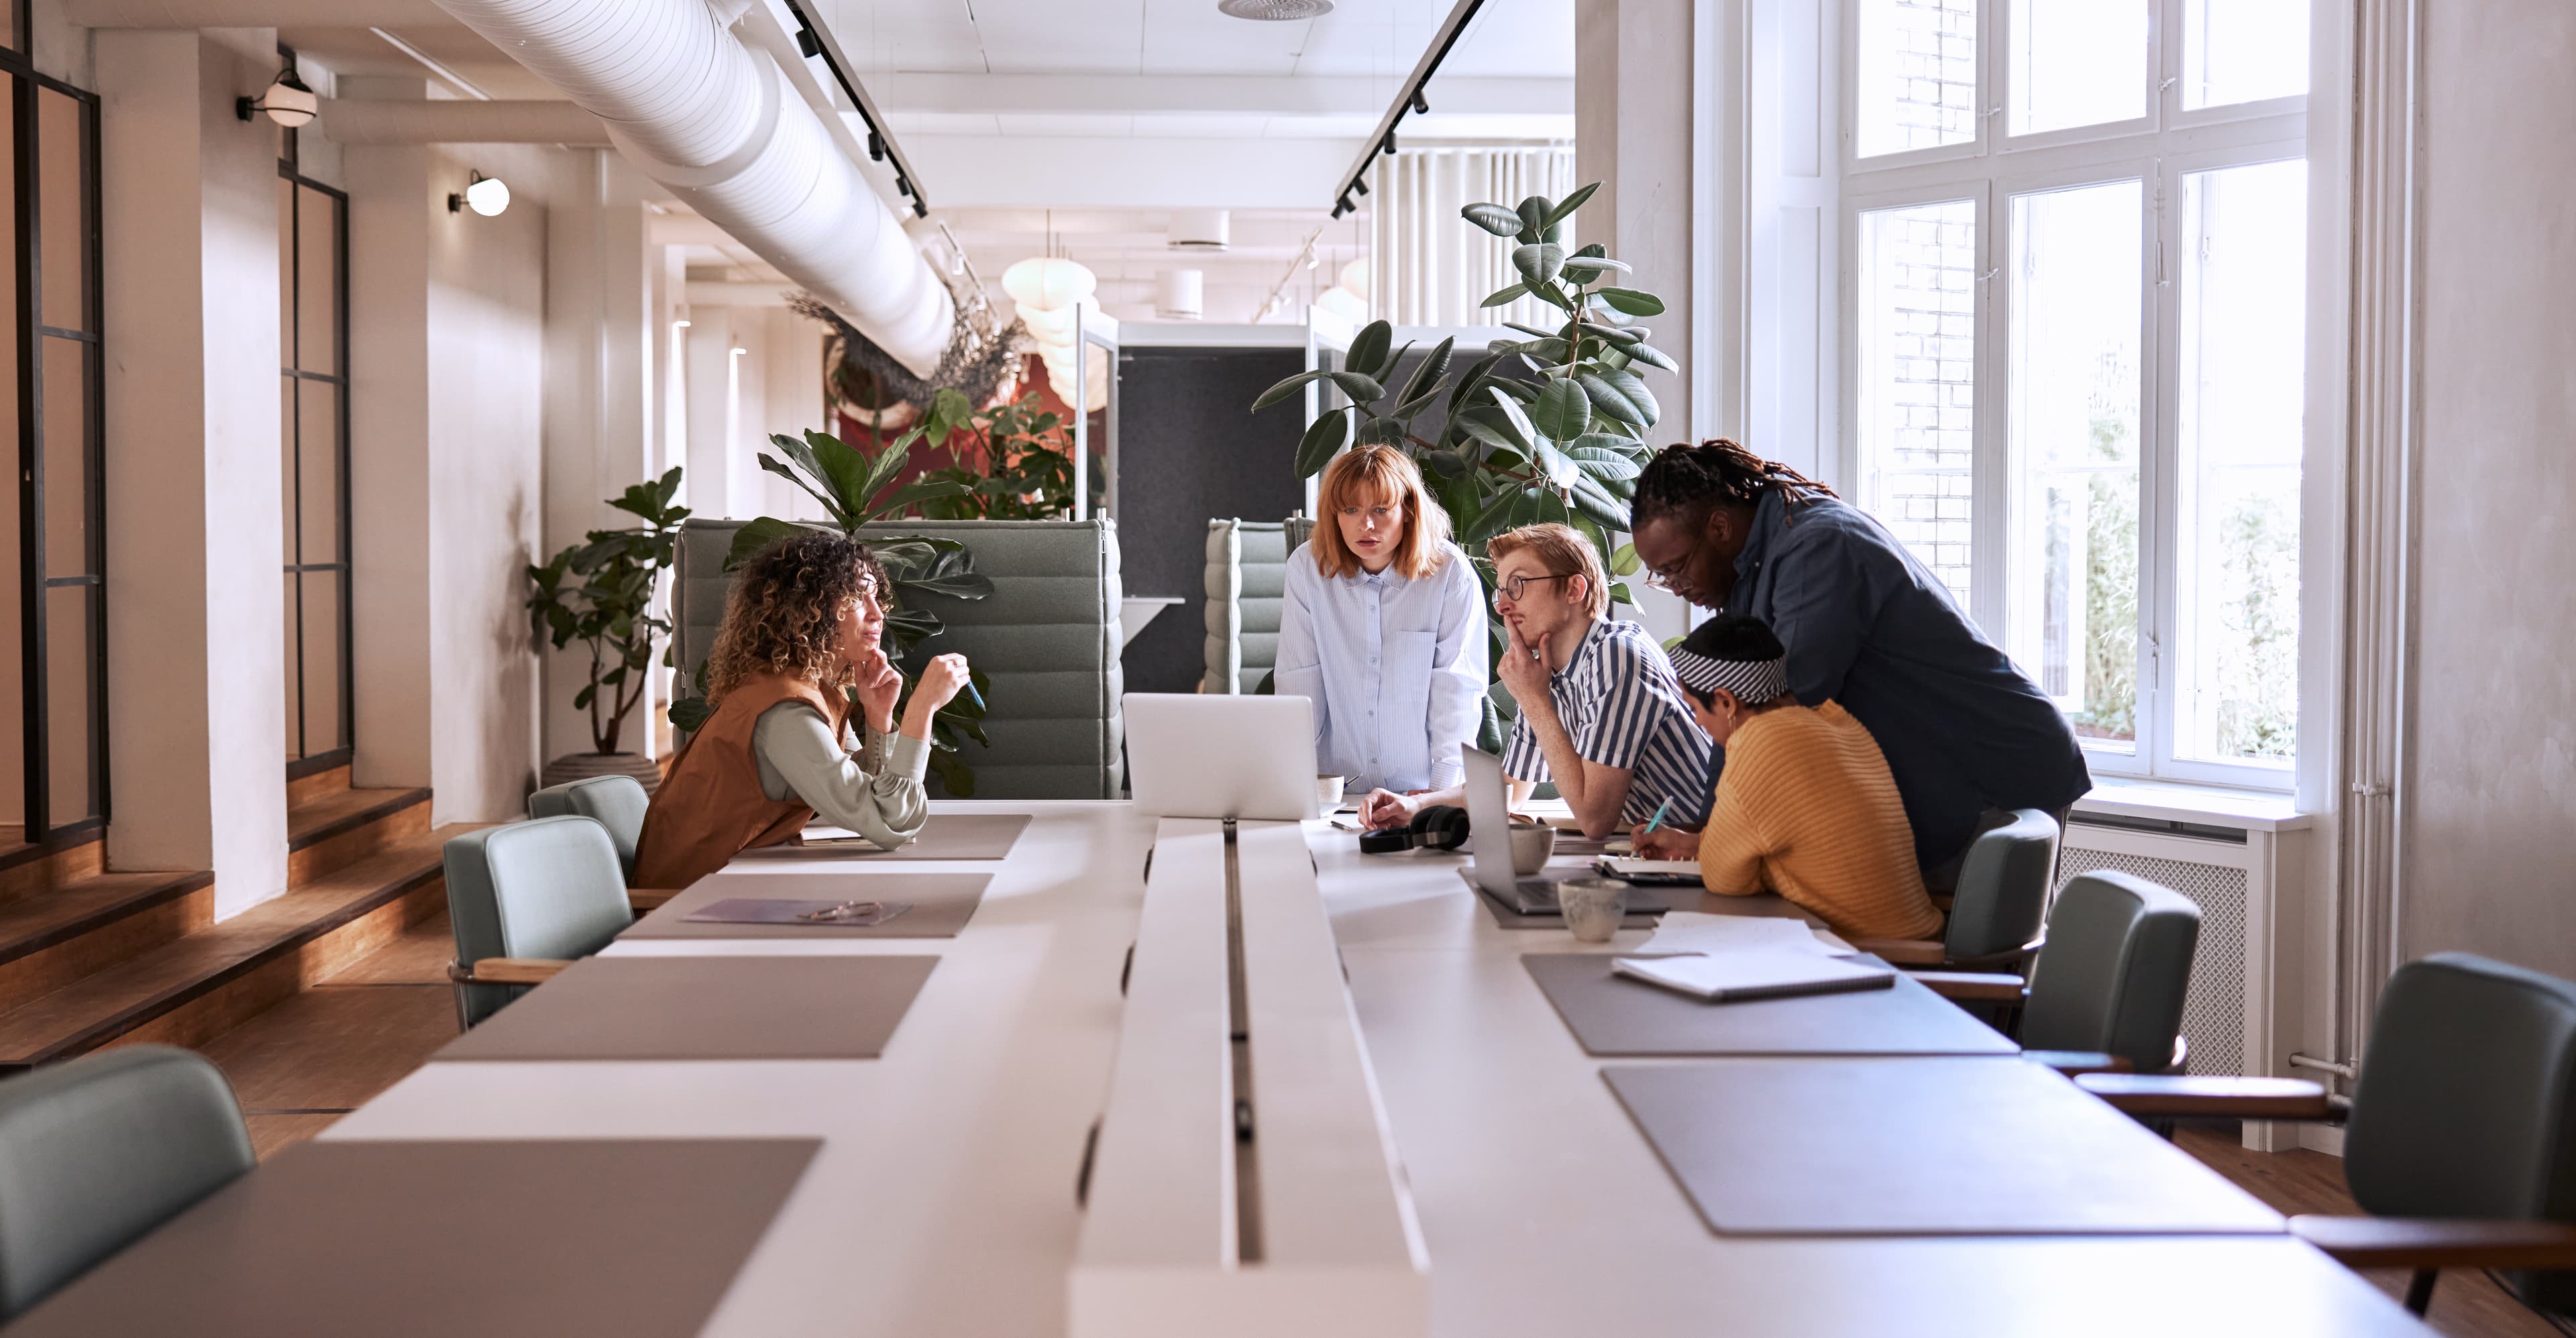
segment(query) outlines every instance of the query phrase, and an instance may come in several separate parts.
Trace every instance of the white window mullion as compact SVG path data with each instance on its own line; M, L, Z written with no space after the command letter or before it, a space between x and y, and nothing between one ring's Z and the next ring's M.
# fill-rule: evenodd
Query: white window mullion
M2006 567L2011 514L2007 494L2011 469L2005 364L2008 339L2002 296L2010 287L2004 271L2003 202L1991 177L1977 191L1976 261L1974 287L1975 354L1972 379L1975 423L1971 531L1972 583L1971 616L1994 643L2008 645Z

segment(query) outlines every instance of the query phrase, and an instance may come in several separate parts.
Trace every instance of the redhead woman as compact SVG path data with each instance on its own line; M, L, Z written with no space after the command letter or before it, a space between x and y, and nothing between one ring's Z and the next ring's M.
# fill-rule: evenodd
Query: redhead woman
M1344 776L1352 793L1438 789L1461 780L1460 746L1476 738L1487 679L1488 629L1480 579L1451 540L1448 516L1429 496L1419 469L1403 451L1375 443L1344 453L1327 468L1319 488L1320 522L1311 540L1289 556L1275 682L1278 695L1304 695L1314 703L1319 771Z
M962 655L937 655L924 667L897 729L894 711L904 683L881 647L889 580L864 546L842 535L808 534L777 541L738 571L708 663L707 688L713 714L683 747L651 803L639 841L635 881L646 887L681 888L720 868L743 849L782 843L818 815L888 849L918 834L928 818L924 783L931 717L967 683L968 667ZM853 728L864 729L864 742L855 754L847 744Z

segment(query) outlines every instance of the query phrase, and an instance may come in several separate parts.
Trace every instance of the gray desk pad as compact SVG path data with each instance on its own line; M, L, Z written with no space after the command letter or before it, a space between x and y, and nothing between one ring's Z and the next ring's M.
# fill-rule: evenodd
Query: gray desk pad
M938 960L935 956L817 956L593 957L576 963L431 1056L434 1061L871 1059L879 1057Z
M1901 972L1891 989L1724 1003L1706 1002L1614 973L1608 953L1532 953L1521 956L1525 967L1587 1053L1599 1057L1765 1055L2009 1055L2019 1053L2015 1044Z
M110 1259L10 1326L11 1336L187 1334L210 1338L302 1338L364 1333L373 1338L550 1338L570 1334L616 1334L626 1338L686 1338L700 1332L821 1144L817 1139L659 1140L531 1140L475 1142L325 1141L290 1148Z
M620 934L621 939L863 938L953 938L973 916L993 875L956 873L849 872L828 874L773 874L732 878L717 876L703 879ZM827 900L870 900L910 902L913 908L882 924L863 926L822 924L800 925L690 922L686 916L728 899Z
M1920 1058L1916 1059L1747 1059L1604 1067L1604 1077L1712 1230L1721 1234L1841 1236L2278 1233L2284 1219L2190 1157L2044 1066L2013 1058Z
M828 845L791 844L747 849L734 856L738 860L997 860L1006 858L1034 816L1021 813L954 813L933 815L915 838L897 849L885 850L863 842Z

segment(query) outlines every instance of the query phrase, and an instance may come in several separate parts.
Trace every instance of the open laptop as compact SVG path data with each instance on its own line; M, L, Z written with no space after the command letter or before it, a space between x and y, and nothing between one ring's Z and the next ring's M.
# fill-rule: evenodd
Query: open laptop
M1509 807L1507 781L1499 758L1472 746L1463 746L1464 792L1471 830L1471 862L1460 874L1473 886L1520 914L1561 914L1554 885L1565 878L1585 876L1586 869L1571 869L1520 876L1514 871L1508 835ZM1647 888L1631 887L1627 904L1629 913L1659 913L1669 909L1669 903L1659 894Z
M1131 793L1139 810L1160 817L1297 821L1318 816L1313 705L1303 696L1126 693L1121 699Z

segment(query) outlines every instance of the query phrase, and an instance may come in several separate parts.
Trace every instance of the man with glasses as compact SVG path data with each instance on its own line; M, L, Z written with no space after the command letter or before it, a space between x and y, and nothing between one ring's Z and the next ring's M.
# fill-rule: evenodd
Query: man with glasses
M1608 584L1599 554L1582 535L1562 524L1540 524L1504 532L1487 544L1496 572L1495 610L1506 629L1506 650L1497 674L1520 708L1502 763L1518 802L1538 783L1553 779L1586 834L1597 838L1650 820L1661 809L1667 821L1697 828L1708 809L1710 746L1681 697L1670 661L1642 625L1608 619ZM1461 803L1462 792L1453 789L1410 796L1375 790L1362 804L1363 819L1372 827L1401 826L1424 805Z
M2040 809L2060 818L2092 787L2080 746L2057 706L1960 612L1942 583L1876 521L1794 470L1723 439L1665 448L1638 477L1632 519L1634 550L1656 584L1707 610L1758 619L1784 644L1787 687L1809 707L1837 701L1878 742L1901 798L1927 882L1935 891L1952 888L1965 847L2005 810Z

